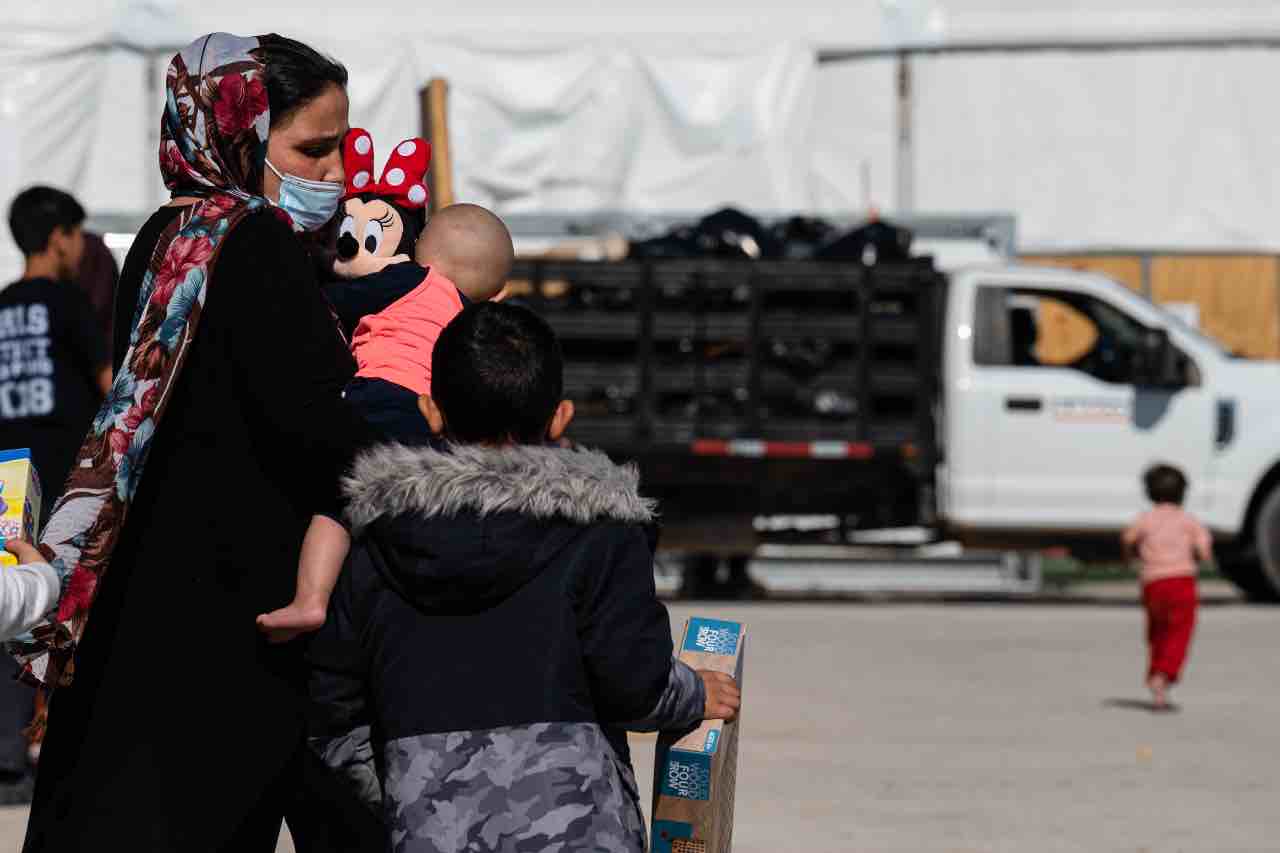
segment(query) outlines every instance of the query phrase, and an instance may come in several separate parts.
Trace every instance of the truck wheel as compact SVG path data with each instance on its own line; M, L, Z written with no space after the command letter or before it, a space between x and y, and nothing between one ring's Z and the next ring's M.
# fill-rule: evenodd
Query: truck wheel
M1253 599L1264 601L1280 601L1280 488L1272 491L1264 500L1255 523L1254 538L1257 550L1256 575L1248 585L1240 584L1242 589Z
M1217 567L1222 576L1243 592L1248 600L1258 602L1270 601L1270 588L1264 580L1260 562L1255 551L1251 548L1248 553L1217 554Z

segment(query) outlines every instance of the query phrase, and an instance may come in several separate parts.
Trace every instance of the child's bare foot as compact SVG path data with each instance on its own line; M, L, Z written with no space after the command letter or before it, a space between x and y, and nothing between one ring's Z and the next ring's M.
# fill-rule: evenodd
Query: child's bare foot
M1167 680L1163 674L1155 673L1149 677L1147 684L1152 694L1153 705L1156 710L1164 710L1168 707L1167 696Z
M260 616L256 620L259 630L266 634L269 642L277 644L291 641L302 634L317 631L322 627L326 619L326 606L322 603L307 603L295 601L286 607Z

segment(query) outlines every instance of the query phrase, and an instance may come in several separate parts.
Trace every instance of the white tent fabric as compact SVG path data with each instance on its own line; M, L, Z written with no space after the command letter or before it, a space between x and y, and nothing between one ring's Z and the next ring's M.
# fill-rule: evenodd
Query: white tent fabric
M745 45L692 52L685 48L631 48L595 44L575 49L529 50L458 49L436 44L414 50L418 81L439 75L455 82L451 119L459 195L509 211L623 209L697 209L722 201L768 210L787 206L805 193L801 181L815 66L812 51L798 47ZM386 124L394 124L398 116L387 114Z
M1280 250L1280 222L1272 207L1280 196L1280 169L1274 154L1278 122L1270 83L1280 75L1280 53L1251 50L1178 51L1144 53L987 55L920 59L917 66L917 204L923 209L1006 208L1019 214L1022 245L1044 248L1159 247Z
M816 68L813 49L792 43L741 39L729 45L623 39L434 40L382 35L367 40L316 38L282 26L342 60L351 70L352 122L371 130L382 155L402 139L420 132L419 88L433 75L450 80L453 158L458 196L509 212L549 210L699 209L722 203L769 210L793 207L805 196L805 154ZM92 37L64 34L65 46L46 30L38 41L0 46L0 128L0 198L8 199L23 185L40 181L69 188L95 213L144 212L165 198L155 164L165 56L140 53L131 45L94 46ZM12 279L20 262L6 232L0 240L0 280Z
M613 209L698 212L729 203L760 211L852 212L873 204L892 214L899 165L913 174L915 210L926 212L1008 211L1017 215L1024 248L1094 248L1118 246L1280 249L1280 228L1268 214L1276 180L1265 147L1280 123L1268 107L1269 83L1280 69L1280 49L951 54L913 57L914 152L908 163L897 162L896 63L891 57L818 65L819 48L1245 34L1280 33L1280 5L1246 0L1086 0L864 0L860 2L732 0L663 0L601 12L585 0L525 4L506 0L440 5L404 0L365 5L268 0L245 4L183 0L66 0L56 4L8 4L0 14L0 202L37 180L71 189L93 213L144 212L164 198L155 163L165 50L207 30L288 33L339 57L351 70L352 121L372 130L382 152L419 129L418 89L433 75L450 79L455 175L460 196L512 212ZM0 229L0 282L12 278L18 262L6 229Z

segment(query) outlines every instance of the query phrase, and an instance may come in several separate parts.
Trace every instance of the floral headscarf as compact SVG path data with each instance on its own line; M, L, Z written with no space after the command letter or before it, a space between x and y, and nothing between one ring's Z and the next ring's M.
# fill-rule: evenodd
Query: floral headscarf
M24 674L51 687L70 685L73 677L75 649L85 627L99 583L106 572L163 416L195 334L222 243L232 228L249 213L268 204L259 194L270 119L263 64L252 54L261 41L220 33L201 37L175 56L168 69L159 163L167 186L176 193L198 196L201 201L182 213L161 233L140 289L128 351L111 389L93 421L65 487L46 526L39 547L64 580L57 612L27 635L8 643L8 649L24 667Z

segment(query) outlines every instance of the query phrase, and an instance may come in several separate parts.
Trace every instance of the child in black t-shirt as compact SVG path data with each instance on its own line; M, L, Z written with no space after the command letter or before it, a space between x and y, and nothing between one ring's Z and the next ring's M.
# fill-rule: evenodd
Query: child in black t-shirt
M60 493L90 423L110 385L111 373L105 338L87 298L74 283L84 251L83 210L73 197L56 189L37 186L17 195L9 209L9 226L26 259L23 277L0 292L0 448L29 447L41 480L46 516Z

